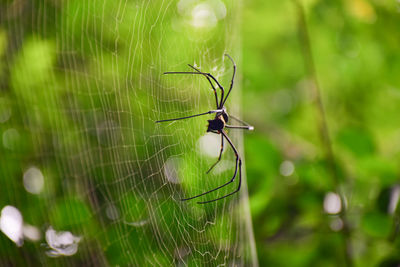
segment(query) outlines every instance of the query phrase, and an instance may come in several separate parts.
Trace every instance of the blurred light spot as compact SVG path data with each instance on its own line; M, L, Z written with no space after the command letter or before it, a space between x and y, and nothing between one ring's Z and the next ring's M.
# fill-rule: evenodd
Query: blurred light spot
M330 226L330 228L334 231L338 232L339 231L343 228L343 221L339 218L335 218L331 221Z
M2 209L1 213L0 222L0 228L3 233L14 242L15 242L17 246L22 246L23 242L23 219L21 214L19 210L16 208L12 206L6 206Z
M102 122L96 126L96 133L97 139L100 144L105 145L109 144L110 142L115 143L117 143L120 138L120 135L118 134L120 130L119 124L113 120L107 120Z
M114 220L115 220L119 219L120 215L118 208L115 205L111 204L107 206L106 211L106 215L109 219Z
M234 167L235 166L235 162L230 160L221 160L212 170L213 174L219 174L225 171ZM213 162L211 163L216 163L214 162ZM217 160L216 158L215 161ZM211 165L210 166L211 168Z
M219 135L211 133L206 133L206 134L199 138L198 143L199 148L201 153L206 155L210 157L214 157L214 158L219 156L221 145L221 138Z
M23 182L25 189L29 192L33 194L38 194L42 191L44 184L44 178L42 173L38 168L34 167L31 167L27 170L26 170L23 176Z
M57 232L50 226L46 232L46 241L49 246L52 249L48 251L46 253L49 257L68 256L74 255L78 249L78 244L82 238L75 236L70 232L66 231Z
M192 11L192 23L191 21L192 26L196 27L197 28L203 28L205 27L210 28L215 26L217 22L217 18L212 8L209 4L203 3L195 6Z
M179 259L183 259L191 253L191 251L189 247L178 247L176 248L175 248L174 252L175 258Z
M190 24L195 27L200 28L211 28L216 25L218 20L224 19L226 16L227 10L225 5L223 1L219 0L214 0L204 1L200 2L196 0L180 0L177 5L178 12L181 16L186 17L191 19Z
M366 23L374 23L376 20L376 13L374 7L368 1L364 0L352 0L348 2L350 9L350 13L355 17Z
M273 109L280 113L284 115L289 113L292 109L294 105L294 99L291 92L290 91L286 89L282 89L282 90L277 91L273 96L271 103Z
M198 0L180 0L177 5L177 8L180 15L184 16L188 14L190 9L197 1Z
M295 168L294 164L290 161L283 161L280 166L280 171L281 175L286 176L291 176L293 173L295 169Z
M10 105L7 101L6 98L0 98L0 123L3 123L7 121L11 116L11 109Z
M125 221L124 223L131 226L137 227L141 227L147 224L148 224L149 220L139 220L141 221L131 222L127 222Z
M215 14L218 20L224 19L226 16L227 12L225 4L222 1L218 0L212 0L207 2L213 7L214 11Z
M341 202L340 198L338 194L332 192L328 192L325 196L324 201L324 209L326 213L332 214L336 214L340 212L341 210Z
M3 145L4 147L9 149L12 150L16 149L20 139L20 135L16 129L12 128L11 128L4 131L2 139L3 139Z
M24 224L23 227L23 234L25 238L30 240L33 241L39 241L41 238L41 233L38 227L27 224Z
M180 183L179 174L179 170L181 163L181 161L182 159L178 157L170 157L165 161L164 166L164 173L166 177L169 182L177 184Z
M396 210L398 203L400 195L400 186L397 185L392 188L390 195L390 200L388 208L388 213L393 215Z

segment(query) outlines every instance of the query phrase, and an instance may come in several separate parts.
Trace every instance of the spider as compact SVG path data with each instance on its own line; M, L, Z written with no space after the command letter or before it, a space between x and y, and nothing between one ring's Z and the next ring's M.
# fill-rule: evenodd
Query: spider
M239 178L238 187L232 192L221 197L207 201L197 202L199 204L203 204L221 200L238 192L241 187L241 171L242 161L236 148L224 130L224 128L237 129L253 130L254 127L243 121L235 117L228 114L224 105L233 87L236 70L236 65L232 58L227 54L224 55L229 58L233 66L233 74L228 92L225 97L225 91L223 87L213 75L201 71L197 68L189 64L187 65L195 71L189 72L165 72L162 74L184 74L203 75L208 81L214 92L216 104L216 108L217 109L202 113L178 118L161 120L156 121L156 123L180 120L211 114L215 114L214 119L208 120L207 131L213 133L221 135L221 146L219 156L216 162L208 169L207 174L220 162L223 150L224 150L224 138L229 143L236 157L235 171L231 179L227 182L215 188L203 193L187 198L181 199L181 201L185 201L197 198L218 190L232 183L237 176L239 171ZM230 118L242 124L241 126L227 124ZM219 101L216 88L213 83L213 80L221 92Z

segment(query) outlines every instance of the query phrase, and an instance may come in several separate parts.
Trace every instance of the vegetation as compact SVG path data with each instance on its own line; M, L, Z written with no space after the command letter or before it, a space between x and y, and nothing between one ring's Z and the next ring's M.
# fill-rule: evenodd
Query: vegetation
M400 264L399 221L399 170L400 149L398 119L400 112L400 62L398 30L399 6L395 1L361 0L337 1L308 0L278 1L218 1L108 1L104 0L82 1L6 1L0 1L0 230L0 266L109 266L171 266L215 266L220 265L259 266L396 266ZM240 194L225 200L203 205L179 200L208 190L226 182L232 175L234 156L228 146L218 167L209 174L204 173L215 161L215 151L220 151L219 138L205 137L206 117L156 125L154 121L214 110L215 100L208 82L202 77L160 74L166 71L189 71L187 63L194 64L203 71L212 73L228 88L233 67L223 54L228 52L236 61L238 69L234 90L227 103L228 113L239 116L256 127L253 132L228 131L243 157L245 183ZM206 200L233 191L232 186L201 199Z

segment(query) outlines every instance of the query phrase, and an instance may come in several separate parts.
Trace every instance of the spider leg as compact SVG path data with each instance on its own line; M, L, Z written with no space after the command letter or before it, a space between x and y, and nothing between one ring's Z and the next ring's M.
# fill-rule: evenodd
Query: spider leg
M239 156L236 148L233 144L229 137L228 137L224 131L221 131L221 133L227 140L235 153L236 157L236 167L234 175L230 181L227 183L230 183L234 181L236 177L238 166L239 168L239 181L237 189L234 191L221 197L211 200L199 202L196 203L198 204L204 204L220 200L230 196L236 193L240 190L241 186L241 180L242 182L241 175L241 170L242 162L240 156Z
M224 99L224 88L222 86L218 81L213 75L209 73L205 73L200 71L196 69L194 69L198 72L165 72L162 74L196 74L205 75L205 76L210 78L214 81L215 81L217 85L221 91L221 98L220 102L221 104L223 97ZM217 108L222 108L222 106L220 104L219 107L217 102ZM194 68L193 66L189 65L190 67Z
M198 72L201 73L206 76L212 86L216 92L215 88L212 83L210 79L210 78L215 81L218 87L221 91L221 99L220 103L221 105L222 100L224 97L224 89L223 87L213 75L209 73L206 73L202 72L196 68L189 64L188 63L189 67L190 67L194 69ZM217 108L222 108L222 106L218 104L218 100L217 102Z
M224 184L213 189L208 191L189 198L183 199L181 199L181 201L185 201L200 197L201 196L208 194L226 186L232 183L235 179L237 175L238 168L239 166L239 173L240 171L239 179L240 179L239 183L239 187L233 192L220 198L213 200L202 202L198 202L198 204L202 204L215 201L229 196L239 191L240 190L241 180L241 160L235 147L232 142L227 136L224 131L221 131L221 133L227 140L231 146L236 156L236 161L235 170L233 175L230 181L229 181Z
M224 110L220 109L216 109L218 110L213 110L206 112L198 114L188 116L177 118L161 120L155 121L155 123L171 121L186 119L199 116L215 113L221 112Z
M242 163L240 159L239 160L239 181L238 186L236 190L230 193L218 198L212 200L200 202L197 202L197 204L204 204L217 201L223 199L232 195L240 191L242 179L241 176L241 167Z
M216 102L216 106L218 109L218 98L216 89L209 77L205 74L204 73L204 77L207 79L211 86L214 92ZM199 73L203 73L200 70L189 64L188 65L189 67L195 70Z
M183 199L181 199L181 201L185 201L200 197L201 196L205 195L220 189L232 183L237 175L238 165L239 160L237 160L236 163L235 171L233 176L231 180L224 184L206 192L200 194L189 198ZM212 202L211 200L210 202Z
M222 154L224 147L224 139L222 133L221 135L221 146L220 153L218 159L209 169L206 173L207 174L220 162Z
M221 98L220 105L221 108L225 103L233 87L235 75L236 73L236 65L232 58L227 54L224 55L229 58L233 65L233 73L230 86L229 90L225 98L226 99Z
M249 125L250 126L245 125L247 126L237 126L229 125L225 125L226 128L237 129L252 130L254 130L254 127Z
M229 118L233 118L232 119L237 121L238 122L242 123L242 124L247 126L251 126L251 125L244 121L234 116L230 115L229 114Z
M240 126L234 125L225 125L226 128L239 129L250 130L254 130L254 127L249 124L246 122L231 115L229 115L229 119L232 119L237 121L242 124L244 124Z

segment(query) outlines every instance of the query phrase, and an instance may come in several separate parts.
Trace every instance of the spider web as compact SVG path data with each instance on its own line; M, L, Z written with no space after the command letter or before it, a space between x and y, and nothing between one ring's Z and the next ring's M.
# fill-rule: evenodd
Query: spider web
M252 266L257 265L248 204L245 164L242 169L243 184L240 194L207 205L198 205L195 200L184 202L178 200L207 191L230 180L234 170L235 159L233 151L226 142L222 160L209 175L205 173L218 157L220 135L206 135L206 121L211 115L173 122L154 124L156 120L180 117L216 109L214 95L206 79L197 75L160 75L166 71L189 71L188 62L214 75L225 87L229 86L233 65L222 55L227 52L235 59L239 67L234 89L226 105L229 113L241 115L237 105L240 101L240 44L239 33L240 3L236 1L202 1L192 0L170 1L32 1L28 3L17 1L3 4L1 32L5 45L2 55L5 59L1 97L13 113L2 126L5 160L1 169L3 177L13 177L3 181L8 193L2 195L2 204L15 206L21 211L25 223L37 226L43 233L48 226L60 231L69 231L80 238L78 252L72 258L64 255L55 259L46 256L43 237L38 243L25 241L23 258L16 259L19 252L7 247L9 240L0 240L4 262L32 261L42 265L90 265L223 266L227 265ZM44 175L44 189L38 194L31 194L24 191L20 177L33 166ZM244 160L241 132L233 130L228 133ZM209 200L233 191L237 183L198 199ZM15 130L9 134L11 141L4 141L4 131Z

